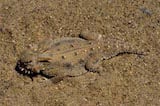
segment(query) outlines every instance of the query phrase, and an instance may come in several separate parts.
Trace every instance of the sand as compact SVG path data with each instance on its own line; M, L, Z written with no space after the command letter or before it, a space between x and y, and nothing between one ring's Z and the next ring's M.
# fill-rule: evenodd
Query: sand
M159 47L160 40L160 0L0 0L0 105L3 106L152 106L156 106L160 105L160 45ZM76 78L68 78L54 85L51 81L40 76L36 77L33 82L30 78L21 75L15 71L15 66L21 52L31 46L48 37L53 39L63 37L76 37L82 30L89 30L89 31L105 35L104 39L111 37L117 39L122 39L124 42L128 42L132 45L132 49L143 51L148 54L140 58L134 55L127 55L119 56L110 60L101 62L104 69L99 76L93 72Z

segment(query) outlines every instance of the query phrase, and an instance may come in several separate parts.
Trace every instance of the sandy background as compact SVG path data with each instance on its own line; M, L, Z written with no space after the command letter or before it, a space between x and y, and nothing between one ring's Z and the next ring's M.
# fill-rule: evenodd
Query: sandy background
M141 106L156 106L160 105L160 27L160 0L0 0L0 105L3 106L76 106ZM101 64L104 68L101 76L91 73L85 75L80 77L65 80L57 84L53 84L48 80L38 77L31 81L31 79L18 74L14 69L17 61L21 52L29 46L37 43L42 39L47 38L45 37L58 38L64 36L77 36L81 30L87 30L105 35L105 38L110 37L121 39L132 44L134 49L146 51L148 55L141 58L131 55L119 56L109 61L105 61Z

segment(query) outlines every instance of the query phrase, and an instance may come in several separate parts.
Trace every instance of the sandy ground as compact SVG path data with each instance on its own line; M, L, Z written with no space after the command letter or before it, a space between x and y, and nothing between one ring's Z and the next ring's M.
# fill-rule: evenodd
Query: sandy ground
M160 0L0 0L0 105L3 106L74 106L156 106L160 105L160 45L159 47L160 39ZM87 30L105 35L105 38L112 37L123 40L132 44L132 48L140 51L144 51L148 54L141 58L137 58L137 56L129 55L120 56L108 61L104 61L101 65L104 67L104 71L101 72L101 76L91 73L86 74L86 75L74 78L69 78L57 84L50 83L50 81L40 77L34 78L34 81L27 77L18 74L14 69L17 61L21 52L29 46L37 43L42 39L47 38L45 37L58 38L64 36L77 36L81 30Z

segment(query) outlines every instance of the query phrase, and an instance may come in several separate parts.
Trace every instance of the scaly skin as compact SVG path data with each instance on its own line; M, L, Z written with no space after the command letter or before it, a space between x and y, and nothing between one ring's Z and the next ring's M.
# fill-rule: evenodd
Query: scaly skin
M104 54L103 50L104 46L104 41L102 40L102 36L99 34L92 33L86 32L82 32L84 33L81 33L79 38L77 37L66 37L58 39L52 40L46 40L40 43L37 47L38 47L36 51L31 50L23 52L20 58L17 68L17 70L31 77L32 77L32 73L34 75L38 75L38 74L48 78L52 78L57 80L62 79L68 76L72 77L82 75L86 73L87 72L99 72L100 67L98 63L99 63L99 61L104 59ZM122 51L111 55L106 58L112 58L119 55L120 54L137 54L135 53ZM86 70L81 69L83 66Z

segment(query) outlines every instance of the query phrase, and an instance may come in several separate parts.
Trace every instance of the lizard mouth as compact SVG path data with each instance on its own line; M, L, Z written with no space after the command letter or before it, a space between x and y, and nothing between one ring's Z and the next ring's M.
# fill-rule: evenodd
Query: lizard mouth
M20 74L25 75L31 77L37 76L39 74L33 71L31 70L33 69L27 68L28 64L28 62L23 62L20 60L18 60L16 65L15 70Z

